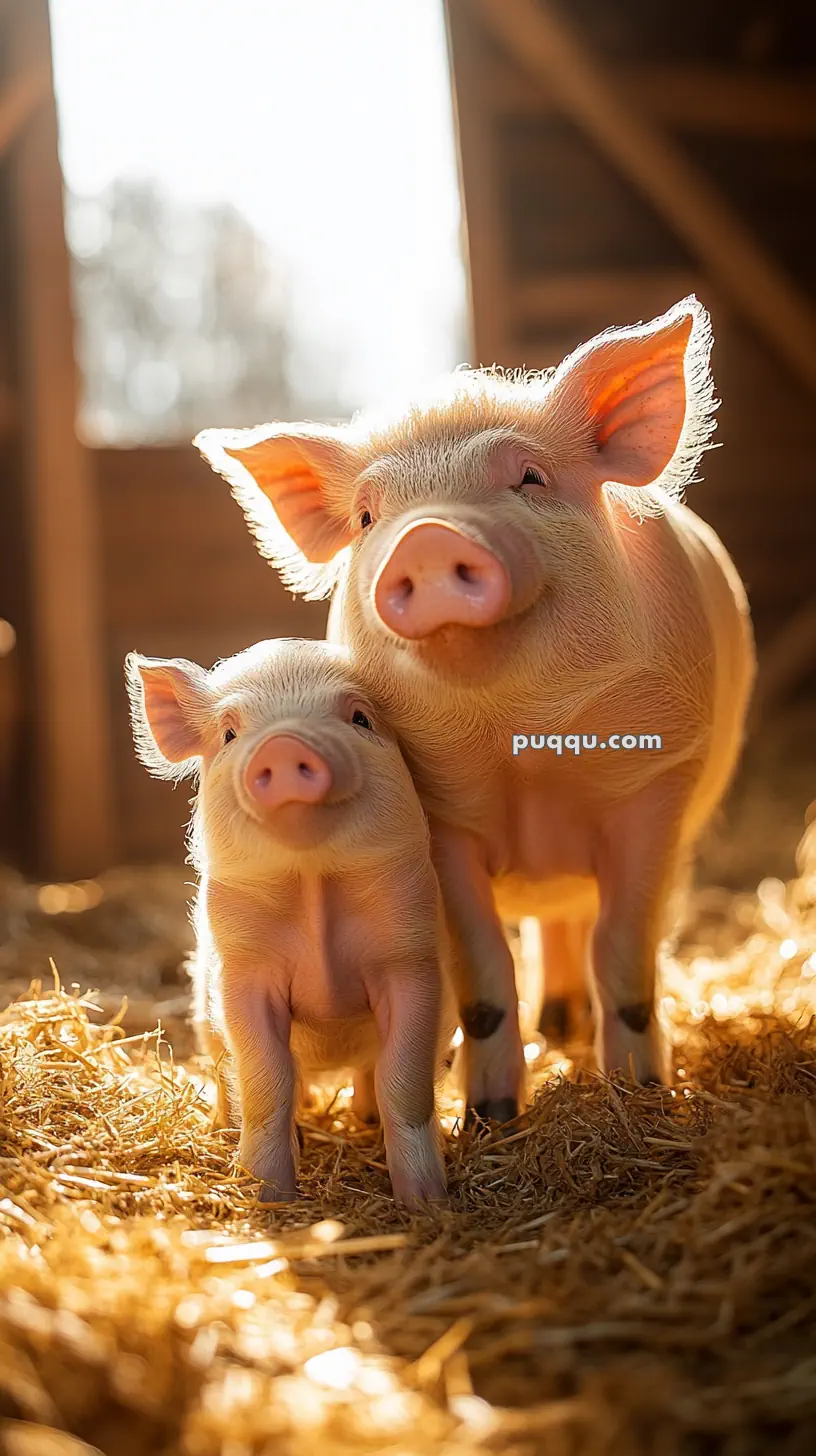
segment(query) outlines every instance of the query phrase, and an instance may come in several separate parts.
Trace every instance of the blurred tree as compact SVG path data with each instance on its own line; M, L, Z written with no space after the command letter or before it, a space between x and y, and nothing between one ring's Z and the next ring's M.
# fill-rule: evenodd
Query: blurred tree
M117 180L95 197L68 196L66 210L68 239L73 259L78 330L77 349L83 380L82 431L93 443L121 445L189 441L199 428L215 424L242 426L304 412L332 419L347 413L318 366L305 369L301 356L296 373L309 379L308 400L292 381L292 361L302 350L292 338L286 274L241 214L231 205L199 206L168 197L153 181Z

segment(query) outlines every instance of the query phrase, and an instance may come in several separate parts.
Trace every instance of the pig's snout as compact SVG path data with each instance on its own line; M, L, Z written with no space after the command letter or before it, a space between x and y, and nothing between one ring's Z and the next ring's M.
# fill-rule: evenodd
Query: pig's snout
M456 528L441 521L425 520L410 525L399 537L376 577L372 589L373 604L381 622L398 636L412 640L419 640L448 625L487 627L499 622L508 611L512 590L509 574L499 559L489 550Z
M288 803L317 804L324 802L332 787L333 777L330 767L324 758L302 740L294 735L282 734L268 737L255 749L245 770L244 783L249 799L263 812L273 812Z

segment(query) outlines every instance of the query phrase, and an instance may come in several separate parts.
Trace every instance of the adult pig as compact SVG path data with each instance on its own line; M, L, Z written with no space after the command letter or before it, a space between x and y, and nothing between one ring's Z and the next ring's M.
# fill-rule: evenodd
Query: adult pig
M230 1081L234 1081L241 1121L240 1162L263 1181L264 1199L290 1200L295 1193L297 1151L295 1112L299 1082L328 1071L354 1067L354 1109L368 1119L380 1111L395 1198L409 1206L444 1196L445 1180L433 1089L455 1027L455 1008L442 974L443 916L425 817L396 742L351 670L346 650L324 643L277 641L258 645L206 671L191 662L130 657L127 664L135 737L142 760L155 775L177 778L196 770L201 778L192 827L193 856L201 879L195 915L197 946L192 966L199 1046L215 1058L221 1123L230 1121Z
M680 503L714 428L710 318L692 296L646 325L607 331L579 348L555 370L539 375L457 371L440 394L385 422L358 418L346 427L271 424L252 431L207 431L195 441L211 464L229 479L261 546L291 588L313 598L335 591L329 632L341 636L394 722L431 821L434 853L453 945L453 974L464 1032L468 1106L481 1117L509 1118L523 1096L523 1063L512 962L499 917L538 916L545 926L545 975L550 986L573 987L581 965L568 924L587 926L599 1065L633 1071L644 1083L667 1076L654 1007L656 959L671 890L693 844L727 785L739 748L755 662L747 603L734 567L713 531ZM598 747L580 752L512 751L514 735L595 735ZM602 749L614 734L660 735L660 750Z

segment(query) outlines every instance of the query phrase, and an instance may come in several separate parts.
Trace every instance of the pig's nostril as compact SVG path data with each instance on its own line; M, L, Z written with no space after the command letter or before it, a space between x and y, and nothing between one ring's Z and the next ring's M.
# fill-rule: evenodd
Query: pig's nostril
M456 573L458 578L467 584L471 585L477 582L478 578L478 573L464 563L458 563L456 567Z
M412 580L408 577L404 577L399 583L397 588L399 595L402 600L407 600L413 595L414 587Z
M298 765L298 771L306 777L310 777L313 773L312 767L305 762L300 762Z
M258 787L266 789L270 785L272 778L272 773L270 769L266 768L259 773L256 780Z

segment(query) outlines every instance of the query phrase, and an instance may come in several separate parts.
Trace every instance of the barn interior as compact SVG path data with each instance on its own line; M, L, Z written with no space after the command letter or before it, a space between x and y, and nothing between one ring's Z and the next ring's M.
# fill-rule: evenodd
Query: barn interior
M731 791L704 836L678 937L662 964L661 1016L674 1044L674 1084L663 1091L597 1076L586 1044L551 1045L536 1032L530 928L512 926L534 1103L516 1124L467 1138L455 1075L441 1097L452 1203L444 1212L407 1216L390 1199L380 1134L355 1122L346 1085L314 1096L303 1130L300 1201L288 1209L258 1207L253 1182L234 1167L235 1135L211 1131L212 1067L196 1054L189 1022L190 868L184 859L190 788L151 781L134 755L121 662L131 649L210 664L264 637L324 637L328 605L292 597L258 554L234 501L188 440L204 424L242 424L213 365L208 410L186 433L104 435L106 371L82 334L90 299L113 297L114 278L92 274L66 194L48 0L0 0L0 1160L0 1450L54 1456L258 1456L273 1452L536 1453L569 1456L806 1453L816 1440L816 594L811 424L816 386L816 19L803 0L690 0L678 11L633 0L426 0L442 37L461 221L470 363L545 370L601 329L652 318L693 292L712 313L719 428L688 501L723 540L748 588L759 666L744 750ZM279 357L268 326L243 405L261 418ZM146 230L154 198L120 197L121 237ZM237 272L252 273L255 242L230 223ZM135 266L135 334L150 306L151 277ZM343 400L312 398L313 418L342 417Z

